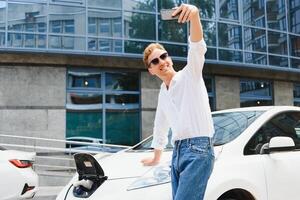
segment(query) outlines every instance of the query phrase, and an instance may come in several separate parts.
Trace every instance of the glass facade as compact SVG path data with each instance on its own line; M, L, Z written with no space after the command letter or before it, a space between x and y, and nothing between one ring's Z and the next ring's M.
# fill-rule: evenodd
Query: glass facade
M261 80L241 79L240 82L240 106L242 107L257 106L264 106L273 105L273 93L272 95L273 88L272 83L269 81Z
M67 114L67 128L66 137L81 136L91 137L103 139L104 143L131 145L136 144L140 139L140 74L137 72L114 72L91 69L68 69L67 90L67 98L66 102Z
M85 54L96 54L103 55L110 54L135 56L140 57L145 46L152 42L159 42L165 45L171 55L179 59L185 59L187 51L188 26L176 23L161 21L159 12L160 8L169 8L173 7L181 2L193 4L200 8L201 15L205 38L208 46L207 59L217 63L238 63L249 66L271 67L278 67L283 70L290 68L299 69L300 35L300 0L277 0L271 1L259 0L255 1L247 0L243 1L235 0L163 0L116 0L112 1L96 0L10 0L0 0L0 49L5 50L40 51L60 53L68 53L81 52Z
M294 89L293 93L294 97L294 105L296 106L300 106L300 84L299 83L295 83L294 85Z

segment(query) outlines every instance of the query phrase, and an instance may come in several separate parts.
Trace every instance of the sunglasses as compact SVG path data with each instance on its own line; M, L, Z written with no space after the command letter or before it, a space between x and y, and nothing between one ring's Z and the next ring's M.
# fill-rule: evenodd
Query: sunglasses
M160 58L156 58L150 61L152 62L149 63L149 67L151 64L155 65L159 64L160 60L158 59L164 60L168 57L168 53L166 52L162 54L158 57Z

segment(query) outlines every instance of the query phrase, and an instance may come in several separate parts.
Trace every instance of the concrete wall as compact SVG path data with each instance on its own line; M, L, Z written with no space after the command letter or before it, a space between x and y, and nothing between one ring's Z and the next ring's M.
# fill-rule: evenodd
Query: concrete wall
M219 76L215 76L215 80L216 100L216 109L219 110L233 108L240 107L240 85L239 78L231 77Z
M148 71L144 71L142 72L141 73L141 102L142 100L141 106L142 112L141 110L142 121L142 125L141 123L142 129L142 138L144 138L152 134L153 132L153 127L155 115L155 113L157 105L158 95L161 83L163 83L159 79L149 74Z
M66 127L65 128L66 120L65 102L66 92L66 68L48 67L41 66L37 67L23 66L0 66L0 134L17 135L26 136L47 138L64 139ZM13 139L13 143L17 143L17 139ZM29 141L24 141L21 143L32 143Z
M293 105L294 101L293 92L293 84L292 82L274 81L274 105L278 106L281 105Z

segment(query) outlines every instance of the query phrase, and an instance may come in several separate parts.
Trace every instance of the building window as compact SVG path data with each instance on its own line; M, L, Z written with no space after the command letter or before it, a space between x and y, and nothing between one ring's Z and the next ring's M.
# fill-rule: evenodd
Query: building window
M139 73L135 72L106 72L98 70L79 70L71 69L68 71L67 92L67 128L66 137L80 136L91 137L102 139L106 143L113 144L132 145L136 144L140 139L140 92Z
M53 21L50 21L50 32L54 33L65 34L74 34L74 29L75 31L74 24L74 20L57 20ZM58 36L50 36L49 38L50 46L51 48L68 49L74 49L74 37L71 36L71 37L60 36L56 35Z
M8 47L23 48L46 48L46 14L45 12L46 8L46 4L40 4L28 3L24 4L10 3L8 5L8 16L7 27L8 31L7 44Z
M240 106L242 107L257 106L262 106L273 105L272 90L272 84L270 81L254 80L247 79L244 79L240 80Z
M239 18L238 5L238 1L236 0L219 0L220 19L221 18L223 18L233 20L238 20Z
M243 3L243 9L244 23L248 25L256 26L261 27L265 27L265 11L264 0L255 1L251 1L247 0L246 1L242 1Z
M252 28L248 27L245 27L244 30L244 46L245 50L249 51L266 52L266 34L265 30Z
M290 13L289 18L289 22L290 26L289 27L291 32L300 34L300 2L297 0L291 0L290 3L290 7L289 11Z
M290 51L292 56L296 57L300 57L300 36L292 35L290 35Z
M126 12L128 11L124 12L124 37L131 39L138 39L155 40L156 38L156 16L153 14L134 12ZM173 28L172 32L173 31L177 33L179 28L181 30L178 24L177 25L178 28ZM182 32L181 34L186 36L186 32ZM145 29L145 24L147 24L147 29ZM170 33L170 31L166 29L167 32ZM173 38L171 36L172 40L173 42ZM181 38L180 36L177 37Z
M242 49L242 31L241 26L233 25L232 24L218 23L218 27L219 45L220 47L236 49Z
M298 83L296 84L294 84L294 92L293 90L294 98L294 105L296 106L300 106L300 84Z
M91 37L88 41L88 51L115 52L122 52L123 48L122 40L114 39L122 36L122 22L121 18L122 13L119 11L114 11L105 10L101 11L89 11L88 24L88 33Z
M272 1L268 1L266 2L267 14L267 23L269 28L274 29L285 31L286 29L286 21L285 4L285 0L276 0Z
M201 0L189 0L189 3L198 7L199 8L201 8L201 18L204 19L214 19L216 14L215 7L216 2L215 0L211 1L209 0L205 1ZM181 0L177 0L178 4L180 4ZM159 0L158 2L160 2Z

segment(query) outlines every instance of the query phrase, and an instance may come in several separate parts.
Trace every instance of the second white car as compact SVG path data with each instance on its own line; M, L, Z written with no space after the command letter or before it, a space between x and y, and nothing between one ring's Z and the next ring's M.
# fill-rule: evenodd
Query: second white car
M11 150L7 150L1 146L0 149L0 192L1 200L15 200L28 199L33 198L37 191L38 183L38 175L33 171L32 166L35 159L35 153L33 153Z

